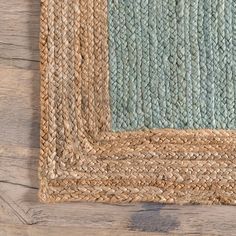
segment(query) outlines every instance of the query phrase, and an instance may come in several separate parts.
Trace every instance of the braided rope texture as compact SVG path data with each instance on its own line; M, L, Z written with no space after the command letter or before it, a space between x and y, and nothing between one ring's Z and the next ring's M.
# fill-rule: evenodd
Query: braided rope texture
M235 93L236 89L235 64L236 59L234 55L236 48L234 23L236 19L235 11L232 0L165 0L161 1L155 0L122 0L116 1L108 0L109 26L109 51L112 127L113 131L134 130L145 128L156 128L195 129L203 128L214 129L236 129Z
M147 0L41 0L41 35L40 40L41 62L41 143L39 169L40 188L39 195L41 201L48 202L70 201L127 202L148 201L166 203L236 204L236 139L234 105L234 88L236 48L236 24L235 20L236 4L231 0L169 0L165 1Z

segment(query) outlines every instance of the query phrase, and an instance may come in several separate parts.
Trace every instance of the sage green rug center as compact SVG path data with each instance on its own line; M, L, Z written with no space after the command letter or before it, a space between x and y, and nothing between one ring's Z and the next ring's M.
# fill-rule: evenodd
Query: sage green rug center
M236 88L236 1L227 0L117 0L108 0L109 22L109 63L110 85L110 99L112 118L112 127L113 131L122 130L134 130L146 128L156 128L197 129L201 128L222 129L234 129L236 125L236 108L235 104Z

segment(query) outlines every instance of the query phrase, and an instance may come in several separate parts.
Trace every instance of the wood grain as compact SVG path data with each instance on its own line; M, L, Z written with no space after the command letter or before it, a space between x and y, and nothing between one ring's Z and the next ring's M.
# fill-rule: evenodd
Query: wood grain
M0 76L1 80L0 87L0 216L0 236L55 235L59 236L68 234L72 235L120 235L124 236L141 235L236 235L236 208L232 206L185 206L150 204L150 203L112 205L104 204L72 203L46 205L39 202L37 197L38 185L37 173L39 148L39 86L40 82L39 75L39 54L38 47L40 0L9 0L0 2L1 23L0 28Z

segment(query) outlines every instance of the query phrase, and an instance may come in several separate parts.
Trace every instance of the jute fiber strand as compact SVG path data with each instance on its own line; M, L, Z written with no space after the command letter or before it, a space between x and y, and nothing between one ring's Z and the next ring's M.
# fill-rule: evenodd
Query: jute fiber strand
M112 119L113 99L111 103L110 82L110 77L113 72L111 64L112 48L108 21L109 11L107 0L41 0L41 35L40 39L41 63L41 145L39 175L40 181L39 198L45 202L73 201L126 202L148 201L169 203L236 204L236 132L232 129L203 129L145 128L131 131L127 130L116 131L112 129ZM119 4L121 0L117 0L112 2ZM191 2L186 0L181 2Z

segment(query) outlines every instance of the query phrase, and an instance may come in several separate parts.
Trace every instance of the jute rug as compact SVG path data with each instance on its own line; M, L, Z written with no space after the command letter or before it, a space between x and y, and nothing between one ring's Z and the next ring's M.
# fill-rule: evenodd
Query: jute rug
M227 0L68 0L42 0L41 28L41 129L40 182L40 200L47 202L75 200L107 202L150 201L170 203L236 204L236 23L236 1Z

